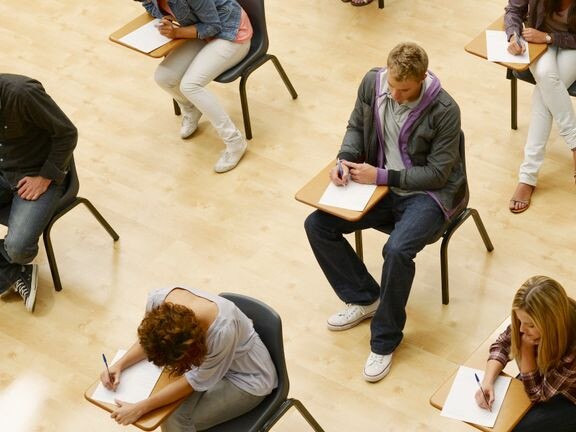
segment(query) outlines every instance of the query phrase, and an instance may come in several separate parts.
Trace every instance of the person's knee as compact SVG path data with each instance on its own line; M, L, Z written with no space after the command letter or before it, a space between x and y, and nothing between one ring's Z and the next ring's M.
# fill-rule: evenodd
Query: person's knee
M17 264L28 264L34 259L37 254L38 250L38 244L28 244L24 242L12 239L7 237L4 241L4 247L6 252L10 258L10 262Z
M179 77L170 69L161 65L157 67L154 75L154 79L159 86L163 88L176 88L179 84Z
M203 89L203 85L200 83L194 80L182 80L179 88L181 93L185 94L189 97L194 97L199 91Z

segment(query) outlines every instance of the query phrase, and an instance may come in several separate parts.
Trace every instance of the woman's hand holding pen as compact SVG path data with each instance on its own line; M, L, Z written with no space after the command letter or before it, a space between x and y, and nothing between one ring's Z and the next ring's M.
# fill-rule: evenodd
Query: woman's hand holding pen
M487 383L483 381L481 386L482 390L478 389L475 394L475 399L477 403L481 408L490 410L494 401L494 390L493 383ZM486 403L488 400L488 404Z
M177 33L180 28L179 22L176 22L174 18L170 16L164 16L160 21L158 27L160 34L166 37L174 39L178 37Z
M100 379L105 388L114 391L116 390L120 382L121 370L117 364L113 364L115 365L110 366L109 370L104 370L101 374Z

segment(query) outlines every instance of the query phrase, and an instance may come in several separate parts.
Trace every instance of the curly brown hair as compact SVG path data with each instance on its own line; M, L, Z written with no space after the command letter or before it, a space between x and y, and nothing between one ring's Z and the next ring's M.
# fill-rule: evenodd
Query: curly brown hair
M172 374L181 375L195 366L199 366L204 360L207 352L206 339L206 333L200 324L193 310L182 305L165 302L147 313L138 328L139 341L148 359L158 366L165 366Z

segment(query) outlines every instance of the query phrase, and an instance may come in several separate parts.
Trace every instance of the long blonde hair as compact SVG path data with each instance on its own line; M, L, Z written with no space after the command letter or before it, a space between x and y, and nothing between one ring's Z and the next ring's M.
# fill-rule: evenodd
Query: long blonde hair
M511 353L513 358L520 359L520 347L521 343L520 322L515 311L519 309L524 311L530 316L541 335L537 350L537 367L542 374L559 365L562 357L574 351L576 344L576 303L568 297L564 289L557 281L545 276L533 276L525 282L517 292L513 300L511 325L512 331L512 340Z

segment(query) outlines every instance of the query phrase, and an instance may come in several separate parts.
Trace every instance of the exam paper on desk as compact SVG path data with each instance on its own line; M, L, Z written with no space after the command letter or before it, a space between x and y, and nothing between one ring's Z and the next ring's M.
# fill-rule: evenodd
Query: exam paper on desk
M126 402L135 403L148 398L160 376L163 369L148 361L144 360L122 371L120 379L120 383L116 391L107 390L100 382L92 396L93 399L103 402L114 404L116 399ZM126 351L120 349L116 354L111 364L112 365L122 357Z
M460 366L455 378L440 415L479 425L493 428L495 423L503 402L511 380L510 377L499 376L494 383L494 389L495 399L491 411L479 407L475 400L475 394L479 389L478 384L475 379L474 375L476 372L481 382L484 375L484 371L463 366Z
M131 32L119 39L118 40L123 43L145 53L149 53L171 41L171 39L162 35L158 30L157 26L161 19L155 19Z
M334 183L330 182L319 201L319 204L342 208L357 211L363 211L375 190L377 185L359 184L350 180L346 186L336 186Z
M528 64L530 63L528 46L522 55L514 55L508 52L508 42L506 34L504 31L490 30L486 30L487 60L497 62ZM526 41L522 42L526 45Z

